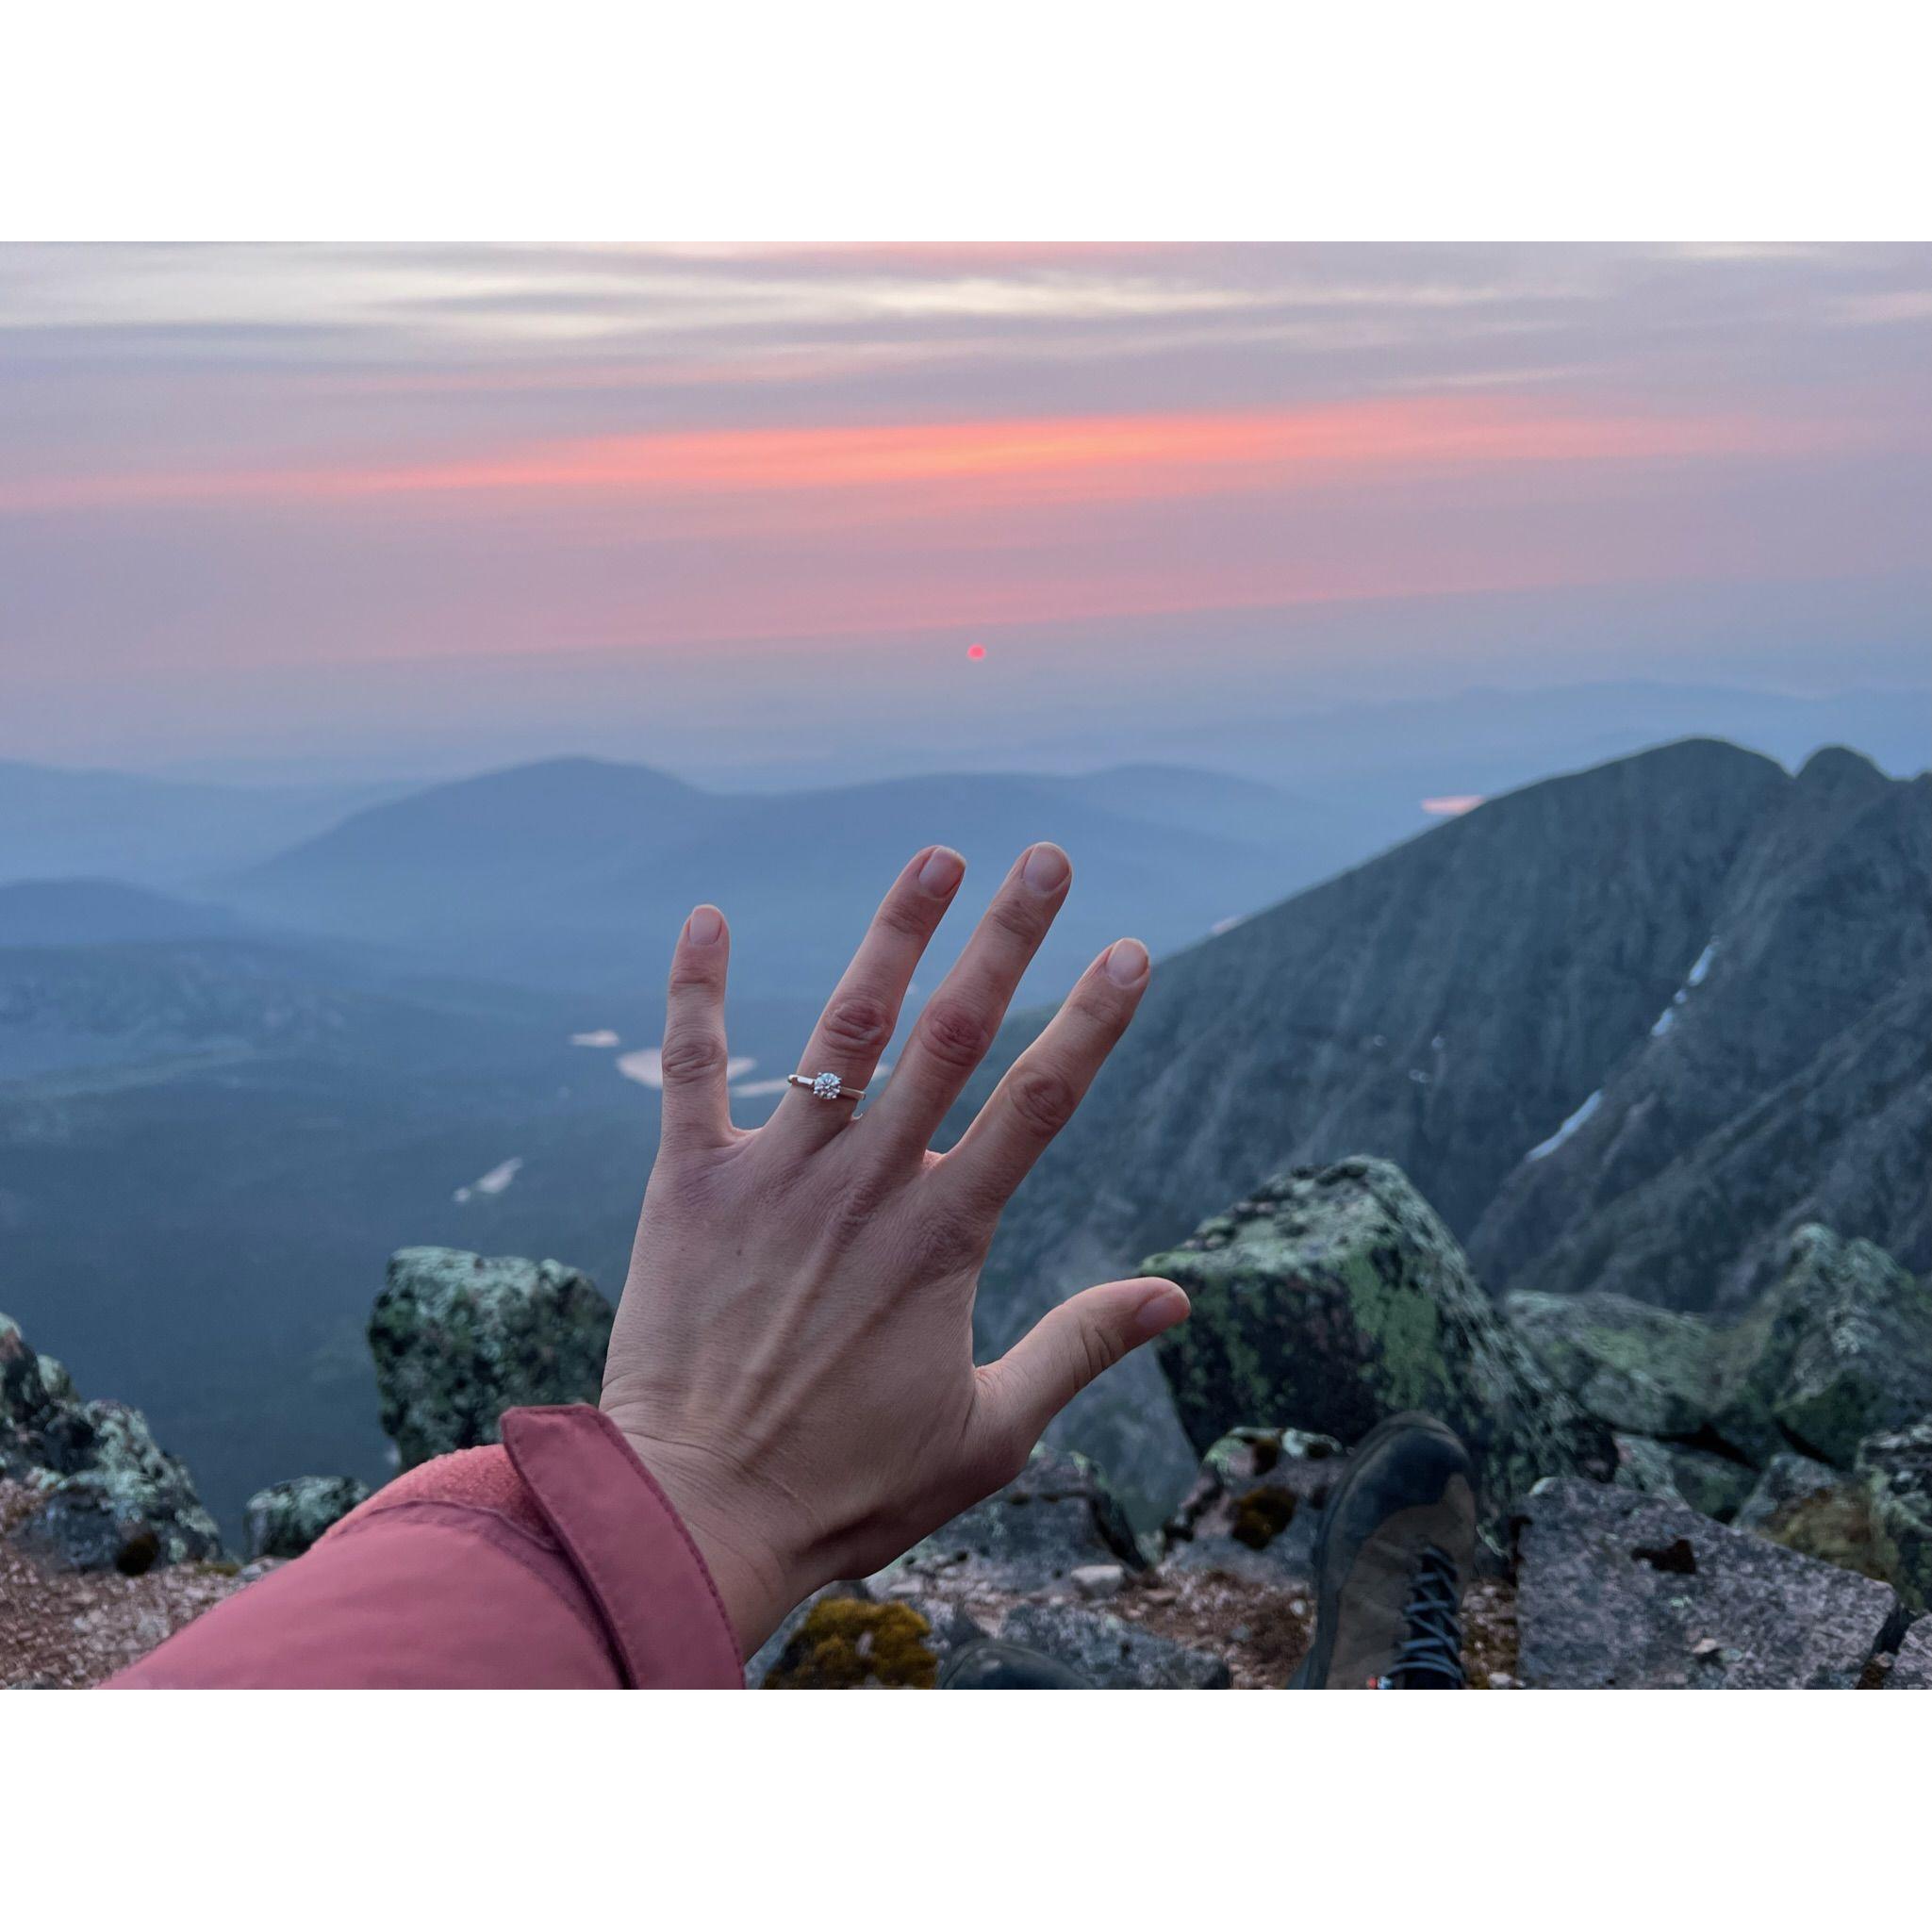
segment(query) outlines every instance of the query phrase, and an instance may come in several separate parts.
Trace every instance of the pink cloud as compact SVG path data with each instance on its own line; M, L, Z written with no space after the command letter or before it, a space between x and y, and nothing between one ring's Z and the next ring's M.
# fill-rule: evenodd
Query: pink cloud
M532 441L475 454L361 464L133 471L0 485L0 511L41 512L122 505L508 496L530 500L572 496L648 503L847 492L878 493L941 510L991 502L1117 502L1322 486L1384 473L1403 479L1517 469L1805 453L1844 446L1853 433L1841 426L1721 413L1666 416L1542 405L1501 398L1451 395L1324 405L1288 410L1013 418L988 421L660 432Z

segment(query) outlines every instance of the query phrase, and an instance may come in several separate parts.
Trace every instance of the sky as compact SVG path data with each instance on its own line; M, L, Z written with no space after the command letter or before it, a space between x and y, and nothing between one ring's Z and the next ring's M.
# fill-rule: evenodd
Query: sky
M1805 692L1924 685L1932 457L1932 249L1900 246L283 246L0 247L0 756L157 770L414 775L569 750L637 756L696 775L816 760L862 772L925 763L1107 762L1226 715L1639 677Z

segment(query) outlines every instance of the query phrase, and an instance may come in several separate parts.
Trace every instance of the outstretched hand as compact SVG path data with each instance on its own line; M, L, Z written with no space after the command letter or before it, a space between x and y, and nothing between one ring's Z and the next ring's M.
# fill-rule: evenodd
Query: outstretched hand
M1188 1300L1175 1283L1140 1278L1089 1288L1055 1309L997 1362L973 1365L971 1313L980 1271L1006 1200L1079 1102L1134 1013L1149 978L1148 953L1137 939L1118 939L1089 966L1048 1027L1012 1065L957 1146L941 1156L929 1142L990 1046L1018 983L1065 900L1072 870L1060 848L1043 842L1021 855L911 1032L887 1085L863 1108L791 1087L761 1129L743 1131L730 1121L724 1008L729 936L721 913L706 904L688 917L673 955L663 1054L663 1131L607 1360L603 1404L681 1512L715 1576L747 1656L797 1601L826 1581L868 1574L1017 1474L1049 1420L1108 1365L1185 1317ZM888 893L815 1029L801 1067L863 1089L893 1034L916 965L965 876L959 854L933 847L914 857Z

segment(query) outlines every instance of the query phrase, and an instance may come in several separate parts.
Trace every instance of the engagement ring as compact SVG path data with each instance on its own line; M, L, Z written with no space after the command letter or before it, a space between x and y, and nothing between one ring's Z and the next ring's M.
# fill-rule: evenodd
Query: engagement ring
M815 1098L827 1101L842 1099L860 1100L865 1098L865 1089L846 1086L836 1074L829 1071L822 1071L815 1075L796 1073L786 1077L790 1085L809 1090Z

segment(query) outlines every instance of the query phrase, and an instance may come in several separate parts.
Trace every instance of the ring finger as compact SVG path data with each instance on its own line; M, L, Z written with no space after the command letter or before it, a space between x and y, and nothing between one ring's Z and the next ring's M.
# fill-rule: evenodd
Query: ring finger
M801 1071L810 1076L825 1069L835 1073L848 1089L864 1089L892 1036L911 978L937 926L957 892L966 869L962 856L949 848L937 845L916 855L883 900L865 936L818 1020L807 1045ZM802 1148L825 1144L852 1117L850 1099L827 1102L801 1088L788 1088L766 1131Z

